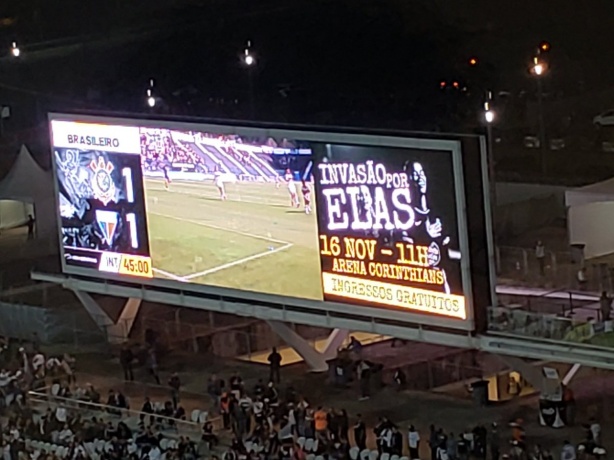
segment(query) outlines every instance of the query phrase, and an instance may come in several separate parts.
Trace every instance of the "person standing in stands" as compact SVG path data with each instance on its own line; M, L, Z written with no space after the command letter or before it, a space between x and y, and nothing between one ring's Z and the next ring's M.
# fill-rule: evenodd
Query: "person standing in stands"
M281 355L277 351L276 347L272 347L272 351L268 357L268 361L270 365L270 376L269 380L275 383L280 384L280 370L282 359Z
M366 450L366 440L367 436L365 423L363 422L361 414L357 414L357 420L353 428L354 432L354 437L356 445L360 451Z
M34 239L34 230L35 220L31 214L28 215L27 228L28 234L26 239L30 240Z
M171 392L171 397L174 409L176 410L179 402L180 389L181 385L181 381L177 373L178 372L174 372L169 379L168 382Z
M408 433L408 440L409 456L410 460L419 460L419 450L420 436L413 425L410 425Z
M492 460L499 460L500 456L500 438L497 423L493 422L490 434L489 445L490 443L491 456Z
M539 268L540 276L544 276L545 274L545 247L543 244L541 240L539 240L536 245L535 248L535 256L537 260Z
M154 377L155 382L159 385L161 384L160 379L158 373L158 365L157 358L155 350L151 348L148 353L148 365L150 374Z
M124 380L129 381L134 381L133 369L132 364L134 357L131 349L125 342L121 349L119 358L124 374Z
M602 322L609 321L611 316L612 304L612 298L608 296L607 292L603 291L600 298L600 302L601 320Z

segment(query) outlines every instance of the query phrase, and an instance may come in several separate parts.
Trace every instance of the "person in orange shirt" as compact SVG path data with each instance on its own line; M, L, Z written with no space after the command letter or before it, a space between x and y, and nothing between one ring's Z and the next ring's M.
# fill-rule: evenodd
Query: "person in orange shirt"
M324 440L328 439L328 413L320 406L316 411L314 415L314 422L316 437Z

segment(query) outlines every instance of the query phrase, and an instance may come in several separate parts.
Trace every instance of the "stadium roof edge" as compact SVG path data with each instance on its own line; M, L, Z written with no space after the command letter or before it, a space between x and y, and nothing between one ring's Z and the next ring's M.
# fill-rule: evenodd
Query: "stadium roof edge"
M370 128L352 126L298 124L266 121L257 122L252 120L226 119L160 114L137 113L80 109L67 112L48 112L48 118L74 116L93 116L107 118L143 119L141 120L210 124L214 124L235 127L242 127L260 129L270 129L312 131L328 133L334 133L388 136L399 137L434 138L444 140L466 140L479 138L481 134L471 133L440 133L394 129Z

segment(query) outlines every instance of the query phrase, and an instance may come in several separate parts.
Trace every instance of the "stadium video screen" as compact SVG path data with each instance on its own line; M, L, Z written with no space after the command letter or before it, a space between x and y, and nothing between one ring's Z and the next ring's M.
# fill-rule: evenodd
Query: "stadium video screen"
M174 126L163 122L99 119L95 123L63 118L50 121L64 272L76 274L96 274L113 278L163 279L293 298L379 307L465 320L468 316L463 289L455 183L452 158L449 151L356 145L290 138L230 134L192 124Z

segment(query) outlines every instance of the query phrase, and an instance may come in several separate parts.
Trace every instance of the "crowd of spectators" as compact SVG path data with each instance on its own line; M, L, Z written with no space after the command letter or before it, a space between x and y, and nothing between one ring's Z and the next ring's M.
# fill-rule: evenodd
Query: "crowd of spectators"
M226 380L213 374L207 381L207 391L215 418L192 413L189 418L181 404L181 379L177 373L171 373L167 382L169 392L166 402L155 402L145 397L139 412L130 411L130 402L120 389L110 389L105 401L93 385L78 386L74 360L70 355L48 356L40 350L35 341L27 346L0 339L0 387L2 394L0 413L2 424L0 440L5 460L196 460L200 459L251 460L384 460L420 459L427 445L431 460L479 460L507 458L514 460L553 460L552 452L537 445L528 446L522 420L516 420L502 433L496 423L475 426L456 434L432 425L422 432L414 426L401 426L386 417L381 417L370 429L359 414L351 418L344 408L312 404L290 384L280 389L281 355L274 349L269 358L270 366L269 381L259 380L249 388L236 371ZM585 427L586 439L576 446L566 441L562 447L561 460L576 460L590 453L590 457L599 460L606 455L601 445L601 426L593 419ZM362 345L353 337L345 351L358 363L364 362ZM124 346L121 351L125 367L129 347ZM181 423L190 423L191 436L180 427ZM131 369L124 368L126 381L132 381ZM41 393L48 394L48 399L40 400ZM358 366L353 370L359 374L364 371ZM150 343L148 350L155 349Z
M140 138L142 163L145 169L149 171L159 171L164 168L168 168L175 164L193 165L201 171L207 169L203 158L181 142L174 140L170 130L166 129L152 129L142 129Z

